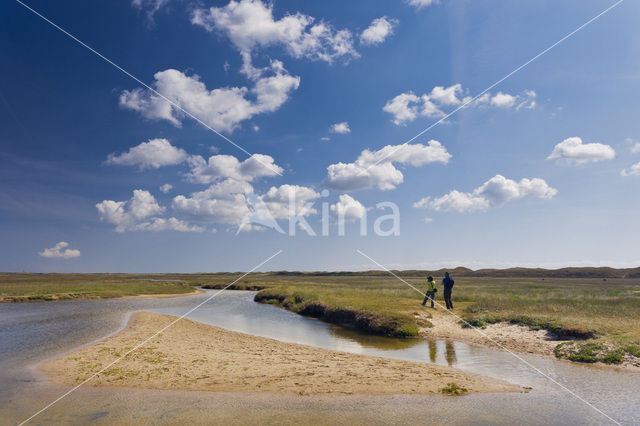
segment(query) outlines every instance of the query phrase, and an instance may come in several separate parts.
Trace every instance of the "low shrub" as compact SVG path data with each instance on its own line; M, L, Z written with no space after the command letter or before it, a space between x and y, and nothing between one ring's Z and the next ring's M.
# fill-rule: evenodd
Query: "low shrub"
M627 353L635 357L636 357L640 358L640 346L636 345L629 345L624 348L624 349Z
M468 392L466 388L459 386L455 383L451 382L446 385L447 386L441 389L441 393L445 395L451 395L458 396Z
M602 361L606 364L621 364L623 360L624 354L625 356L625 351L623 348L619 348L606 354L603 358Z

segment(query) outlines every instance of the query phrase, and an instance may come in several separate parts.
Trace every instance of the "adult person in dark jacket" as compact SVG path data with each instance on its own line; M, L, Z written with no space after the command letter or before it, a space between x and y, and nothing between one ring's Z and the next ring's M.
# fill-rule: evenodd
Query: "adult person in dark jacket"
M445 272L445 277L442 281L444 289L444 299L446 304L446 308L449 309L453 309L453 305L451 300L452 290L454 285L454 281L450 276L449 272Z

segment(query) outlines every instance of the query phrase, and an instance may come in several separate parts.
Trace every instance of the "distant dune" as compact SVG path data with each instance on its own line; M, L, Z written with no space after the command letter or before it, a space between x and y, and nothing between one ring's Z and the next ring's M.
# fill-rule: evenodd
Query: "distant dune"
M412 276L430 274L437 276L442 276L446 270L456 276L475 277L538 277L561 278L640 278L640 267L619 269L607 267L569 267L557 269L531 268L526 268L518 267L503 269L484 269L474 270L464 267L458 267L449 269L444 268L437 270L393 270L394 273L400 276ZM356 272L344 271L329 272L325 271L304 272L298 271L275 271L271 274L286 276L373 276L389 275L387 271L374 270L370 271L360 271Z

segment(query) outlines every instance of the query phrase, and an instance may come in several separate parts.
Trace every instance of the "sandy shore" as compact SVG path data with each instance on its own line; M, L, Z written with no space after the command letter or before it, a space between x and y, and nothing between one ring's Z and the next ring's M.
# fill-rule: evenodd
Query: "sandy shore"
M527 327L515 324L504 323L488 324L485 329L463 328L459 323L459 319L452 315L440 309L428 309L426 313L418 313L417 316L427 318L429 313L433 316L427 320L433 324L433 328L420 328L420 337L424 338L449 339L463 341L515 352L555 357L554 349L558 344L569 340L559 340L545 330L532 330Z
M467 389L469 393L523 391L520 387L509 383L446 367L331 351L277 341L230 331L183 319L86 384L96 386L119 386L151 389L216 391L220 392L317 394L332 395L359 394L421 394L438 393L451 382ZM123 331L94 344L45 363L39 367L48 374L55 383L66 385L78 384L175 319L171 316L148 313L135 313Z

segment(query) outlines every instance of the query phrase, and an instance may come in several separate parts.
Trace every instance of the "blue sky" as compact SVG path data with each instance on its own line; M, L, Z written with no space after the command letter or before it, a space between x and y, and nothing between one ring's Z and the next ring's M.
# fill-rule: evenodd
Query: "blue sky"
M109 2L51 2L32 0L25 3L156 90L152 92L14 1L0 4L0 170L0 271L61 271L179 272L248 270L279 250L284 252L261 269L323 270L376 268L355 249L392 268L606 265L618 267L639 265L640 133L636 110L640 86L640 32L635 21L640 5L627 0L480 97L485 89L610 6L614 1L388 1L346 2L140 0ZM375 208L382 201L399 206L398 232L388 236L375 235L373 221L390 211ZM302 228L288 236L289 195L296 195L295 213L303 216L318 235L324 216L330 235L309 236ZM338 234L339 212L346 220L344 237ZM460 107L458 111L415 139L416 135ZM362 215L368 218L366 237L359 234ZM237 148L210 129L218 131L243 149ZM272 229L275 222L287 233Z

